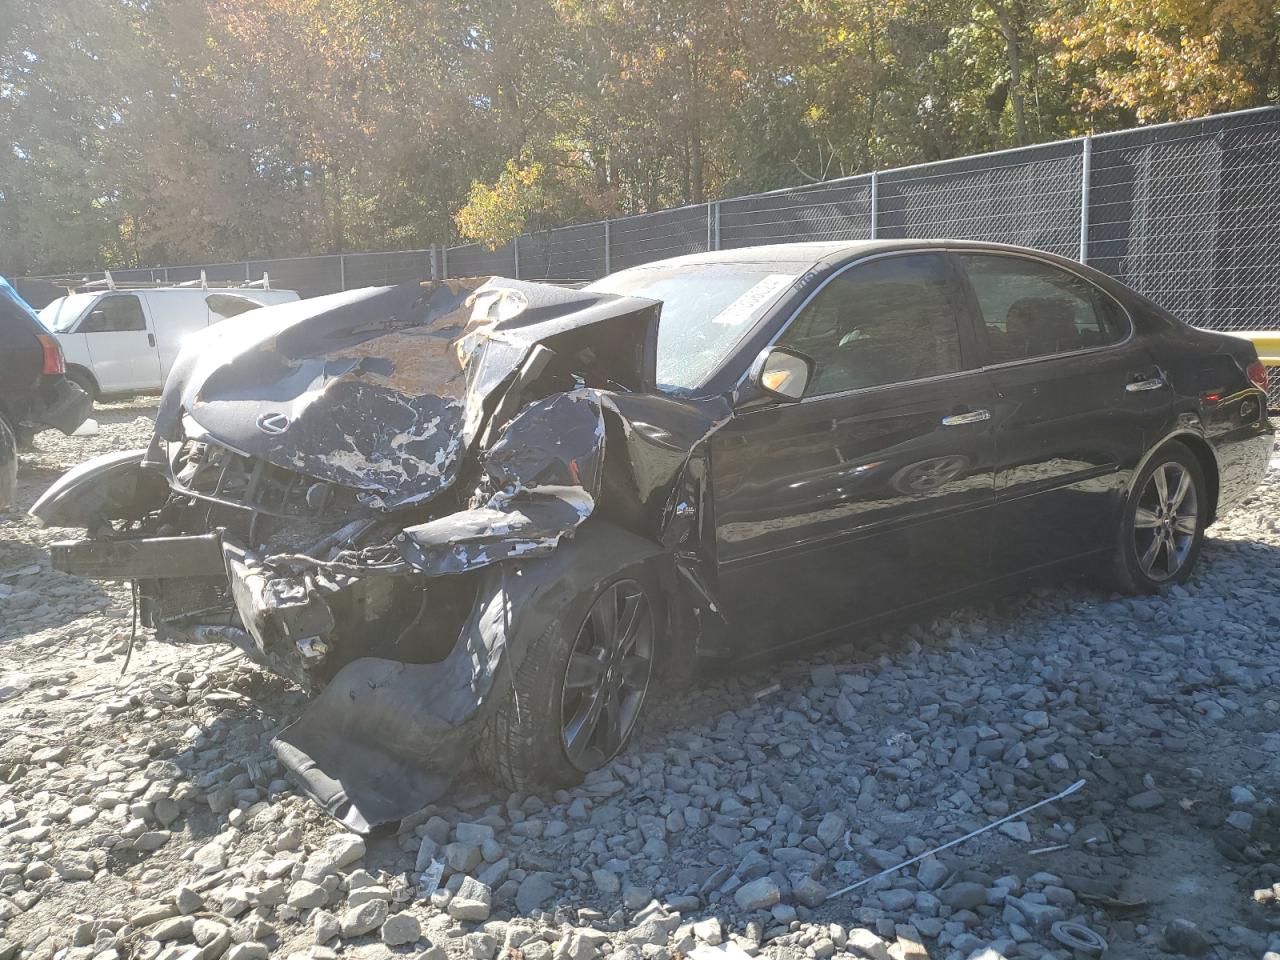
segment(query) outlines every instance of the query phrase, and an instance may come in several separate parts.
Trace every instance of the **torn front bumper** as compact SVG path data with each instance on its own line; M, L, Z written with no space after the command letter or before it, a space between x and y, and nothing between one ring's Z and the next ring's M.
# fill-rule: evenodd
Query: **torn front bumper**
M51 566L58 571L92 579L113 580L141 580L216 576L224 571L221 537L216 533L202 535L127 539L83 539L71 541L58 541L50 544Z
M321 667L333 644L336 618L325 594L338 588L331 586L326 591L313 575L286 577L271 576L255 554L228 541L221 546L232 599L241 623L253 643L248 652L256 659L307 689L315 685L315 671Z
M307 688L314 685L314 670L322 663L332 640L336 617L313 577L269 577L253 555L217 532L201 535L123 539L84 539L50 544L51 565L59 571L93 579L138 581L141 586L144 625L153 626L169 636L201 642L227 640L264 665ZM226 591L240 623L227 616L223 624L198 624L185 631L165 621L180 620L186 611L175 603L175 593L182 588L179 582L225 580Z

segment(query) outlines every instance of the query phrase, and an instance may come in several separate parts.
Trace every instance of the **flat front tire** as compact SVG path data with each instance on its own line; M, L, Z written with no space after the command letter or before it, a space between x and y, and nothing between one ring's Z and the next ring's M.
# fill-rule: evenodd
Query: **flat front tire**
M621 752L633 734L653 679L664 621L662 599L656 581L640 564L606 578L568 603L564 611L530 647L486 723L478 748L478 762L497 780L510 790L571 786Z
M1201 547L1208 514L1207 484L1199 461L1184 445L1174 442L1158 450L1139 474L1126 500L1111 570L1111 585L1125 593L1152 594L1169 585L1185 583L1193 569Z

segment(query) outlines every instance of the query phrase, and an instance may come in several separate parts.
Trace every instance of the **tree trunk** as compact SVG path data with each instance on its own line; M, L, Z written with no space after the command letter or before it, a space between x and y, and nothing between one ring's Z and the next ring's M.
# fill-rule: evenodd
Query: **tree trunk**
M691 162L690 142L686 139L682 145L681 168L681 197L684 204L692 203Z
M862 169L865 171L874 169L873 146L877 122L880 78L881 74L878 68L878 50L876 30L875 0L871 0L866 6L867 15L868 59L871 75L871 82L868 103L866 126L863 148Z
M698 204L705 202L704 178L704 159L702 141L698 123L695 118L690 143L690 157L691 203Z
M1018 28L1018 19L1012 5L1008 8L992 3L991 8L999 23L1005 42L1007 60L1010 77L1009 96L1015 124L1015 135L1017 146L1025 145L1027 141L1024 95L1022 80L1020 40Z

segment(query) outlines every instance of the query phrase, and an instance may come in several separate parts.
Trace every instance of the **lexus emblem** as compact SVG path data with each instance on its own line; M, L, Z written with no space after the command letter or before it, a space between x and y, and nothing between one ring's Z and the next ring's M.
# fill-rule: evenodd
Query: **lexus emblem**
M259 429L264 433L271 435L278 435L284 433L288 428L291 422L289 417L282 413L266 413L259 416L256 422Z

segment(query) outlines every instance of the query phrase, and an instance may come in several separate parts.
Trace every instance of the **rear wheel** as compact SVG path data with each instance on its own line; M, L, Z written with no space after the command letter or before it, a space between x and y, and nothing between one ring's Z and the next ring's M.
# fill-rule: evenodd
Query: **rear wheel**
M1112 586L1129 593L1152 593L1167 585L1183 583L1189 578L1200 550L1207 517L1207 487L1202 468L1195 456L1183 445L1174 442L1156 453L1139 475L1126 502L1112 567Z
M482 734L477 758L487 770L509 789L524 790L542 784L557 787L574 785L585 774L604 765L624 748L634 731L652 680L663 620L660 593L652 577L640 567L624 570L569 602L565 612L530 647Z
M65 377L78 386L93 400L97 400L97 389L91 376L85 371L78 368L71 367L66 369L65 373Z

